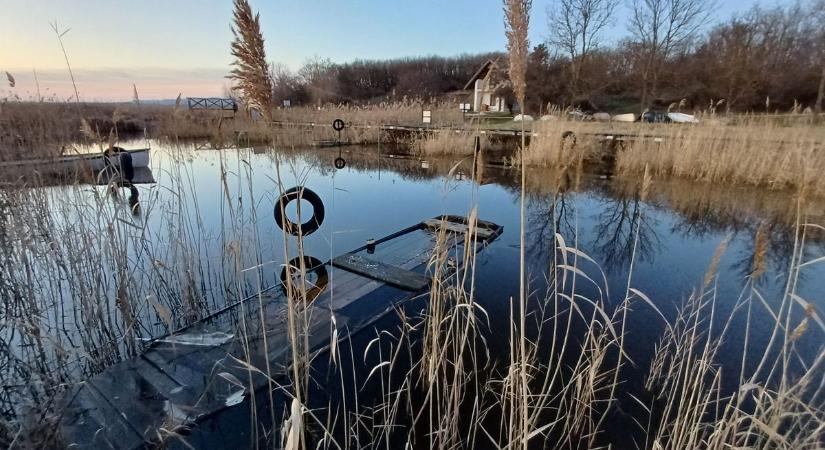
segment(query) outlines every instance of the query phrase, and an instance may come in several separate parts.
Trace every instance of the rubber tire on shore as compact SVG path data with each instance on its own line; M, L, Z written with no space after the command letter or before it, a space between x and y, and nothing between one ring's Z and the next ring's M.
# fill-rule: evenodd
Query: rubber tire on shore
M314 192L308 188L295 186L286 191L281 195L276 203L274 210L274 214L276 222L281 229L292 235L297 236L299 235L306 236L314 232L320 227L324 220L325 212L323 203L320 197ZM299 225L289 220L285 213L285 209L288 203L294 200L302 200L309 202L313 209L313 216L307 221Z
M325 265L319 260L311 256L303 256L303 264L308 273L313 272L317 273L318 278L314 285L306 291L306 298L308 302L311 302L326 289L329 281L328 273ZM288 295L287 280L289 276L288 267L295 271L300 271L302 257L295 257L286 265L282 268L280 275L281 284L284 294Z

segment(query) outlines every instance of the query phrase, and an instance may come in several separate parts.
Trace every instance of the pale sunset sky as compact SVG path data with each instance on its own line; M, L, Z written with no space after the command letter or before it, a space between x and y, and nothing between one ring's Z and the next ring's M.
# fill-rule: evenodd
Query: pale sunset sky
M72 95L71 84L59 43L50 23L56 22L61 30L70 29L63 39L83 101L112 101L131 100L134 83L142 99L169 99L178 96L220 96L223 92L231 61L230 51L232 0L0 0L0 99L15 95L24 100L36 98L35 71L42 96L63 100ZM425 55L451 55L504 50L505 42L501 0L425 0L413 1L363 0L251 0L252 8L260 13L268 58L297 70L306 59L315 56L328 57L337 62ZM725 20L756 5L769 7L792 0L719 0L713 14L713 21ZM555 0L534 0L531 27L531 46L544 41L547 34L545 10ZM608 42L626 35L627 3L617 9L615 21L605 37ZM8 71L16 78L16 88L10 88L2 71Z

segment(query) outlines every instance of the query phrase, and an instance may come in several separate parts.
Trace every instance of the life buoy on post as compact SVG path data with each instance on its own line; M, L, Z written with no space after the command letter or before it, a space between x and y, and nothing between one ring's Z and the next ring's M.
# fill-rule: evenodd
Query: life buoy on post
M332 125L334 130L339 132L343 130L345 128L345 124L343 120L341 119L335 119Z
M317 230L321 225L324 219L325 212L323 203L321 199L316 193L309 189L304 187L296 186L284 192L279 198L275 206L274 212L275 220L279 227L288 233L296 236L300 235L305 236L310 234ZM299 225L293 222L286 217L285 208L292 200L305 200L310 203L313 209L313 215L309 220Z
M336 169L341 169L345 168L346 164L346 161L340 156L334 160L334 165Z
M565 131L562 135L562 144L564 145L569 143L571 149L575 148L575 147L577 143L577 138L576 134L572 131L568 130L569 131Z
M315 273L318 279L313 283L308 283L312 286L306 290L306 301L311 302L326 289L329 281L327 270L324 264L316 258L310 256L296 257L289 261L283 268L280 274L280 280L284 294L289 294L288 281L293 276L301 271L301 263L303 259L303 267L308 275L310 273ZM300 287L294 284L292 289L297 289ZM294 295L300 291L292 291Z

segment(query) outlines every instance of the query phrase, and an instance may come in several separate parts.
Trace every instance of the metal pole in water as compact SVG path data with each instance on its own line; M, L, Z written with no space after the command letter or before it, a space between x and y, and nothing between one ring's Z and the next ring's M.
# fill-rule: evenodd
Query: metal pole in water
M476 135L474 138L473 166L472 172L472 176L474 181L478 181L477 178L477 174L479 169L478 164L479 164L480 148L480 136Z
M381 141L383 125L382 123L379 123L378 130L378 180L380 180L381 172Z

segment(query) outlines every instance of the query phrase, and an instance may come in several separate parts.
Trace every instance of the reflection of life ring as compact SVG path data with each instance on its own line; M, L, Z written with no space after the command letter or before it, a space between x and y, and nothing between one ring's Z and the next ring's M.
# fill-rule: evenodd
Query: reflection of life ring
M317 275L317 280L313 283L308 283L306 294L306 301L311 302L321 294L326 289L329 280L327 271L325 266L319 259L309 256L299 257L293 258L288 264L284 266L280 274L280 279L284 293L288 295L287 282L290 277L298 274L301 269L301 260L303 259L303 264L307 274L314 273ZM293 285L293 289L298 288L297 283Z
M345 123L340 119L335 119L332 125L334 130L338 131L342 131L345 127Z
M335 159L334 164L337 170L338 169L343 169L346 165L346 161L341 157L339 157Z
M284 192L279 198L274 210L275 220L279 227L288 233L296 236L301 235L305 236L310 234L317 230L323 222L325 213L323 203L320 197L310 189L296 186ZM292 201L301 199L307 200L313 208L313 216L307 221L299 225L289 220L285 212L286 205Z

